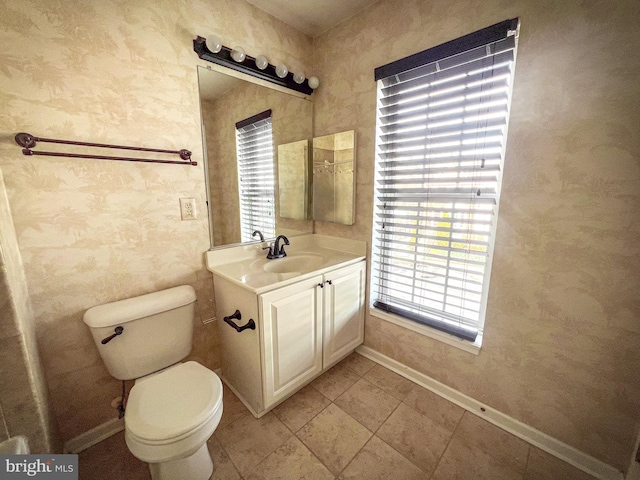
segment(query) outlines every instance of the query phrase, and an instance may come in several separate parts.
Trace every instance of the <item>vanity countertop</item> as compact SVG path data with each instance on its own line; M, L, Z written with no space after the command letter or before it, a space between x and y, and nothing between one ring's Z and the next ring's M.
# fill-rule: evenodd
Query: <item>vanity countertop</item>
M291 237L289 246L284 246L288 256L278 259L266 259L265 242L206 251L206 261L208 270L214 274L257 294L262 293L325 273L333 269L359 262L366 258L366 242L314 234Z

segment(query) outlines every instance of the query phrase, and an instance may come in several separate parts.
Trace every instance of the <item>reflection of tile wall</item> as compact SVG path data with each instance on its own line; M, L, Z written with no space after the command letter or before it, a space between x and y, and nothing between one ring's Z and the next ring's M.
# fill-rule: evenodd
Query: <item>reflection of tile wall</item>
M277 145L277 173L278 193L277 198L280 216L296 219L308 219L309 190L309 140L303 140Z
M191 48L193 37L215 31L229 45L242 44L250 55L266 52L273 62L284 62L293 70L310 71L311 40L242 0L195 0L190 2L91 0L81 2L52 2L45 0L27 0L19 2L0 2L0 132L0 157L14 218L14 222L32 302L43 361L51 393L51 402L65 441L117 415L109 402L120 393L120 383L108 375L81 315L92 306L181 284L192 284L198 293L198 320L213 316L212 275L205 269L203 254L209 246L205 199L196 65L203 65ZM37 136L173 149L190 148L198 167L23 156L11 139L16 132L27 131ZM214 368L217 364L215 323L197 326L193 355ZM195 197L200 215L197 221L180 221L179 197Z
M477 357L370 316L366 320L365 344L616 467L627 468L640 422L640 304L637 299L640 282L640 158L638 89L640 40L634 18L640 18L640 2L585 2L470 0L417 2L412 0L389 0L379 2L314 39L315 73L323 82L314 94L315 137L355 127L357 140L357 207L354 227L317 222L316 232L371 241L376 91L374 68L508 18L520 16L522 23L503 184L503 191L490 290L484 344Z
M0 171L0 376L2 387L0 391L0 441L18 435L27 435L31 453L44 453L57 449L57 432L50 416L50 407L47 402L48 393L35 340L35 327L21 260L10 211L3 178Z

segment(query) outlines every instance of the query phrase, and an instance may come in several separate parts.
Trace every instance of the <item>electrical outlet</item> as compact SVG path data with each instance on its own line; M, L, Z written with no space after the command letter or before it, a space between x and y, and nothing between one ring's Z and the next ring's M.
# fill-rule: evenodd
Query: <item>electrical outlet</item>
M181 216L182 220L193 220L197 219L197 214L196 207L195 198L180 198L180 202Z

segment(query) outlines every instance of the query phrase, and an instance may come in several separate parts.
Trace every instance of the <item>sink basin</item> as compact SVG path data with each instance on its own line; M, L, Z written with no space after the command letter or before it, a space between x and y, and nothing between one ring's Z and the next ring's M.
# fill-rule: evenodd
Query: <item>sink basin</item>
M324 259L322 256L313 254L304 254L300 255L294 255L278 259L274 259L267 262L263 267L264 272L275 273L283 274L296 272L300 274L310 272L319 268L324 263Z
M207 268L216 276L259 294L325 273L327 269L356 262L365 258L366 246L364 242L312 234L298 237L287 248L287 256L279 259L267 259L262 244L243 245L224 249L218 249L207 252Z
M262 287L289 279L299 275L299 272L275 273L260 271L247 274L240 277L240 281L244 284L253 286L254 287Z

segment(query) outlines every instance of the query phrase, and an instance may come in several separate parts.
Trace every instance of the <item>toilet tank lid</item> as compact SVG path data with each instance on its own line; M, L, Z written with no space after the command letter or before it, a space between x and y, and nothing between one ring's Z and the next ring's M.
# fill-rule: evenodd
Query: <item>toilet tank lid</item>
M112 326L135 320L177 308L195 302L196 298L195 290L190 285L185 285L126 299L93 307L85 312L83 320L90 327L95 328Z

